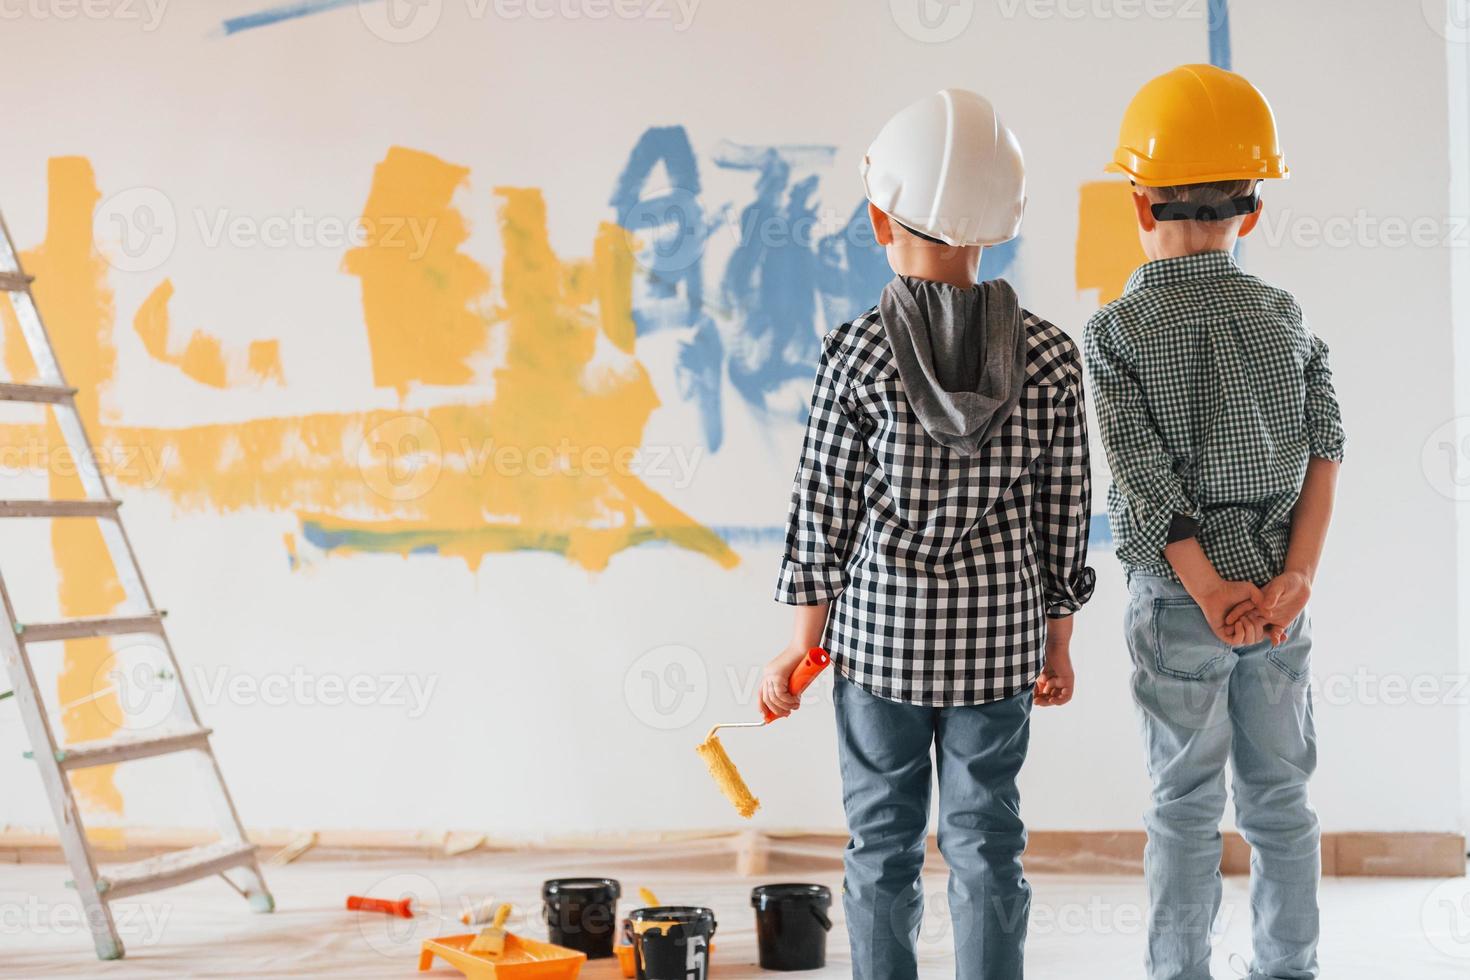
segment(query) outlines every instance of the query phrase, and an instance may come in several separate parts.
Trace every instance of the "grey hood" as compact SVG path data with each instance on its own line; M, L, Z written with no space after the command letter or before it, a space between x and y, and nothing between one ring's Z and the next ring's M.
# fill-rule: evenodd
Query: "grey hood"
M1016 408L1024 382L1026 339L1016 292L1003 280L991 280L964 290L941 282L898 276L885 287L879 302L879 312L908 401L927 433L940 444L966 455L974 455L990 439Z

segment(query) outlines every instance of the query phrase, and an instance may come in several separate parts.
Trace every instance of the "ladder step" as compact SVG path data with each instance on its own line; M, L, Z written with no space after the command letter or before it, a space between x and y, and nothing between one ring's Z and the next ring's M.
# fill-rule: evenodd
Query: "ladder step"
M54 385L0 383L0 401L9 401L43 403L66 403L78 389Z
M105 901L111 901L141 893L161 890L218 874L230 869L252 863L257 847L245 841L221 840L185 850L166 853L135 862L104 866L100 870L97 885Z
M0 271L0 291L11 292L20 292L27 291L34 280L33 276L13 271Z
M16 632L24 642L29 643L135 633L162 633L162 613L153 613L139 616L107 617L83 617L51 623L16 624Z
M131 760L147 758L193 749L207 748L211 729L192 729L150 736L128 735L67 745L57 748L57 760L63 770L73 770L108 765ZM26 757L33 757L33 752L25 752Z
M0 518L50 518L71 517L94 518L115 518L120 502L113 500L0 500Z

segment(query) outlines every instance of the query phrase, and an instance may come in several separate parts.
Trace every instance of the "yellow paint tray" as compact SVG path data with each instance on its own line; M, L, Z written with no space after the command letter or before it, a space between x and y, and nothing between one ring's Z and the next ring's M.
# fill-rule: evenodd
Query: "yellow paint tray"
M504 953L496 957L468 952L467 947L475 940L475 933L424 940L419 961L419 971L431 970L435 956L444 960L471 980L575 980L587 958L584 953L559 946L528 939L507 932Z

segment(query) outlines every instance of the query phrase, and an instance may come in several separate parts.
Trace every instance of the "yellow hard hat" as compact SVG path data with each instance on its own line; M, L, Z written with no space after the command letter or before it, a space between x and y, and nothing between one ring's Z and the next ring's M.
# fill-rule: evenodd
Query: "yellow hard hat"
M1244 77L1208 64L1183 65L1147 82L1134 97L1125 112L1120 130L1119 145L1105 171L1126 174L1134 183L1144 186L1165 186L1242 179L1287 178L1288 170L1279 144L1274 116L1266 98Z

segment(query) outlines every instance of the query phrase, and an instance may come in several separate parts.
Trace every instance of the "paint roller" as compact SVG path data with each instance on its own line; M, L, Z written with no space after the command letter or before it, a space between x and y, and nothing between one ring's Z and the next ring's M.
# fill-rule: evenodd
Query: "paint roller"
M763 727L778 717L768 709L763 709L764 719L756 722L723 723L712 726L705 740L695 748L719 788L734 806L741 817L750 819L759 807L759 800L751 793L716 735L721 728L750 728ZM817 678L831 661L826 651L818 647L812 647L793 672L789 682L789 691L798 696Z

